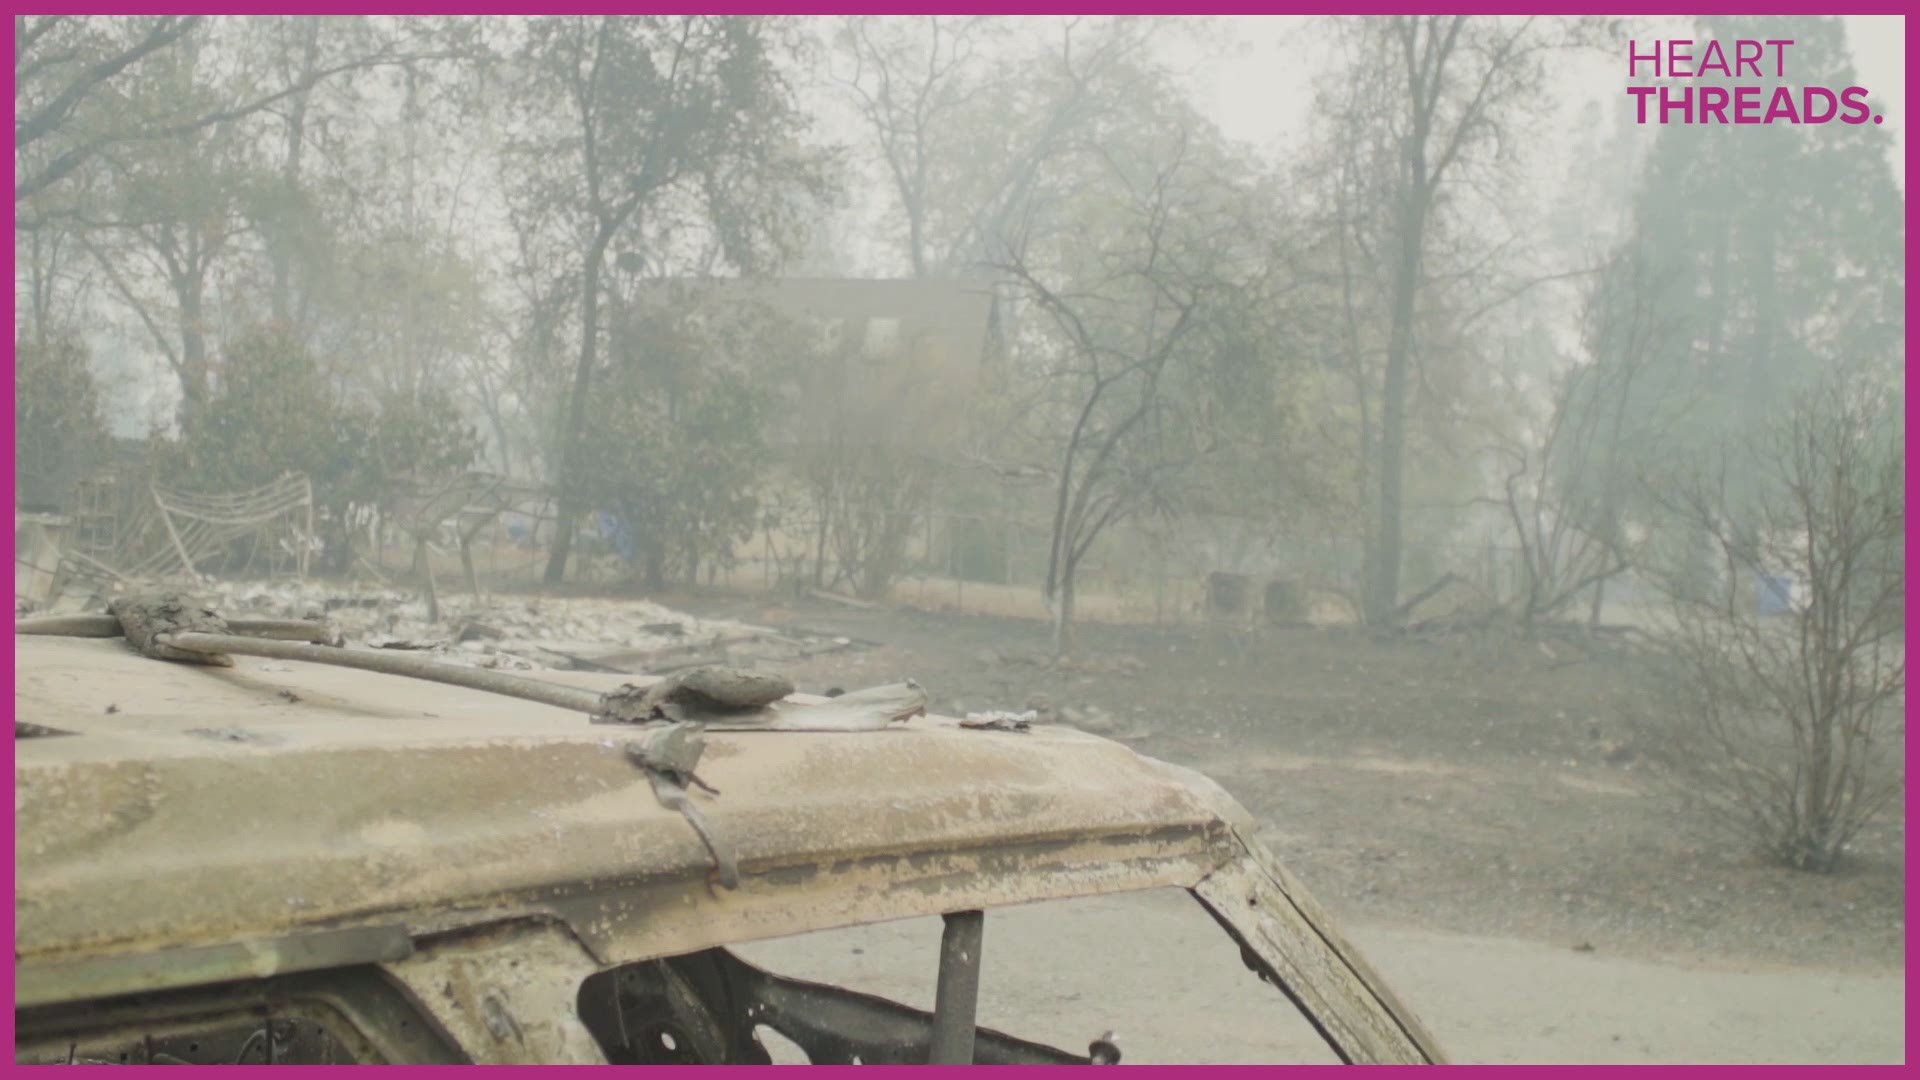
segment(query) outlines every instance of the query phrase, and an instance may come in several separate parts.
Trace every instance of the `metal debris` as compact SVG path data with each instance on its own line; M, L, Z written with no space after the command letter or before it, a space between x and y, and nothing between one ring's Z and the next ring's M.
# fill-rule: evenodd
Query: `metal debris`
M109 604L108 613L118 620L129 643L142 654L157 659L229 667L233 665L232 659L224 654L173 648L159 639L180 632L227 634L229 627L217 612L192 598L176 593L148 593L119 598Z
M793 693L795 685L785 676L736 668L704 666L677 673L644 689L628 685L610 692L603 698L603 711L592 718L598 723L645 723L655 720L698 721L757 712Z
M1001 710L984 712L970 713L961 721L959 726L970 729L1027 732L1038 717L1038 713L1033 710L1017 713Z
M699 779L694 770L706 746L698 724L674 723L650 730L645 737L628 741L623 748L628 758L644 771L661 806L680 814L695 831L713 859L719 882L726 889L736 889L740 883L737 863L732 854L716 837L711 825L688 795L688 787L693 786L717 795L717 791Z
M717 731L853 732L884 730L901 721L927 714L928 696L918 682L908 681L864 689L819 702L804 703L778 702L754 713L726 717L707 722L706 729Z
M623 748L628 757L637 765L651 772L662 772L683 783L691 783L710 791L714 790L697 779L694 771L704 751L705 743L697 723L674 723L650 730L645 737L628 741Z
M669 678L648 688L627 685L603 695L591 722L603 724L641 724L669 720L699 723L711 731L855 732L880 730L926 712L928 701L925 691L914 681L869 688L818 702L791 702L783 699L792 692L792 682L780 676L735 669L704 668ZM758 700L762 703L751 707L740 703Z

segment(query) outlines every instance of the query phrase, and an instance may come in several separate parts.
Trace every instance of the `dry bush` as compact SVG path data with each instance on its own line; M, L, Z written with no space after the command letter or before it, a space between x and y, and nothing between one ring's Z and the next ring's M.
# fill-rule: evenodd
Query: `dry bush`
M1707 541L1718 563L1705 584L1697 572L1663 579L1671 620L1658 634L1674 667L1679 716L1666 733L1668 758L1698 806L1785 866L1830 872L1857 833L1901 791L1904 736L1904 501L1903 438L1897 402L1874 392L1835 383L1801 400L1779 426L1755 440L1744 462L1746 476L1729 483L1729 469L1662 489L1661 502L1685 529ZM1760 614L1758 598L1765 577L1786 574L1800 586L1778 614Z

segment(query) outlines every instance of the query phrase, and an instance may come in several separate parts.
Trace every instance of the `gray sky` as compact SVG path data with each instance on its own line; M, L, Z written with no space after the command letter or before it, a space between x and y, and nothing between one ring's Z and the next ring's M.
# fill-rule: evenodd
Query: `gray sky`
M1228 134L1268 150L1288 145L1304 131L1312 100L1312 76L1324 59L1310 55L1298 32L1312 21L1304 16L1223 16L1224 38L1237 43L1228 55L1199 55L1200 46L1191 46L1194 88ZM1858 76L1893 137L1893 169L1904 191L1905 16L1844 16ZM1569 111L1588 100L1623 96L1627 84L1624 73L1625 35L1616 54L1593 56L1567 66L1565 77ZM1688 19L1639 19L1648 36L1688 37Z
M1231 136L1278 158L1306 137L1313 104L1314 75L1325 70L1331 57L1314 54L1311 16L1228 16L1168 27L1157 40L1161 54L1185 70L1197 103ZM1624 98L1625 33L1618 48L1569 61L1553 91L1566 120L1546 127L1529 169L1537 192L1565 178L1575 150L1573 119L1588 102L1616 103ZM1858 77L1892 137L1893 170L1904 191L1904 16L1845 16ZM128 320L104 321L96 337L96 355L119 357L127 372L146 376L116 385L115 425L125 434L142 434L150 421L171 415L176 384L166 376L140 327ZM473 212L480 241L475 254L496 271L513 255L496 206L487 203ZM815 86L806 105L821 110L822 136L856 140L860 135L845 103L826 87ZM870 242L838 253L855 261L839 271L886 275L902 272L896 253ZM492 182L483 139L459 147L461 160L445 167L472 173L466 199L476 199ZM886 212L886 199L855 197L837 224L871 236L875 217ZM1692 37L1689 18L1636 19L1632 37ZM1025 28L1039 33L1047 17L1034 17ZM824 35L833 24L823 19L816 24Z

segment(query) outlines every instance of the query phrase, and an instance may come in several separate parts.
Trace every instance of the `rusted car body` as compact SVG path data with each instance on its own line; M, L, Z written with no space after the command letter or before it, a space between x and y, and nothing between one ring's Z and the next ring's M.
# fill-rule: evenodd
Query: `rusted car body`
M1438 1062L1438 1047L1305 892L1255 839L1243 810L1207 779L1075 730L975 731L936 715L873 733L710 733L696 801L740 868L737 889L715 883L711 854L683 817L665 808L608 731L567 710L396 677L240 657L232 669L174 665L140 657L122 641L16 637L16 1057L18 1061L765 1062L754 1026L778 1030L817 1062L1105 1063L1111 1046L1068 1052L974 1027L981 914L1016 903L1170 887L1189 890L1235 940L1278 1011L1297 1006L1343 1061ZM732 956L728 944L930 914L947 917L937 1006L930 1012L762 971ZM602 691L630 678L555 671L542 677Z

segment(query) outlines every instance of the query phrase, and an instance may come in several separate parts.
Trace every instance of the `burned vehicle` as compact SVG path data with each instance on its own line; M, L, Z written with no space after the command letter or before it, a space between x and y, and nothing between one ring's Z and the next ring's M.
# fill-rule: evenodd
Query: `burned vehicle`
M230 655L224 666L166 662L130 629L124 637L16 633L16 1061L24 1063L767 1063L761 1032L774 1031L817 1063L1117 1063L1120 1048L1098 1030L1065 1050L977 1025L984 932L997 910L1039 901L1171 888L1188 891L1239 949L1248 994L1270 995L1277 1016L1296 1008L1343 1062L1440 1062L1438 1046L1297 882L1255 839L1245 812L1209 780L1076 730L1016 723L976 725L902 708L871 730L808 730L805 723L696 723L697 766L647 758L649 733L686 733L685 723L593 724L565 698L660 701L655 680L543 671L556 700L543 704L481 689L258 655ZM774 973L738 957L742 943L932 915L944 919L932 1010ZM796 717L827 700L786 694L777 705ZM328 646L277 642L287 657ZM156 640L193 647L191 632Z

